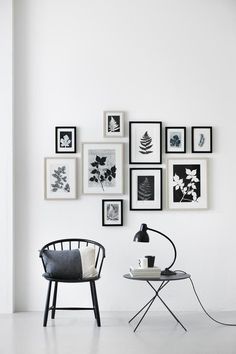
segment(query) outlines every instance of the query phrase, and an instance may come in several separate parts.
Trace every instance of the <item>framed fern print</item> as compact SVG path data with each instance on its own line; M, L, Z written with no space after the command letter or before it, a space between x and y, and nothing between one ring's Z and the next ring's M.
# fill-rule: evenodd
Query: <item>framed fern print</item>
M55 127L55 152L58 153L76 153L76 127L72 126L74 127L69 126L65 127L59 126L61 127Z
M123 137L124 135L124 112L118 111L105 111L104 114L104 137Z
M84 194L123 194L123 143L83 143L83 190Z
M77 173L76 166L76 158L56 158L50 157L52 158L45 158L45 166L44 170L45 176L45 199L57 200L60 199L76 199L77 195L76 188L76 182L77 178L76 177Z
M130 210L162 210L162 168L130 168Z
M154 121L133 121L129 123L129 164L162 164L162 123Z
M191 210L198 209L207 209L207 159L192 159L170 159L167 164L168 170L168 203L169 209L182 210L187 209Z
M112 199L105 199L107 200L102 200L102 226L123 226L123 200L119 199L115 199L111 200Z

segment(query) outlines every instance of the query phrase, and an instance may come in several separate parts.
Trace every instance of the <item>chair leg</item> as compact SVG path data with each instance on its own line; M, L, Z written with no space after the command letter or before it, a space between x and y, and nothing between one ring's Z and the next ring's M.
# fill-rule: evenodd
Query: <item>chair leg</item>
M50 299L51 289L52 281L49 281L47 296L46 301L44 316L43 325L45 327L47 326L47 322L49 309Z
M96 311L96 315L97 325L99 327L101 326L100 315L98 302L97 297L96 288L95 281L91 281L91 285L93 290L94 302L95 307Z
M94 315L96 320L97 318L97 316L95 304L94 292L91 280L90 282L90 287L92 300L94 311Z
M55 318L56 308L57 296L58 282L55 282L54 289L53 300L52 309L51 318L53 319Z

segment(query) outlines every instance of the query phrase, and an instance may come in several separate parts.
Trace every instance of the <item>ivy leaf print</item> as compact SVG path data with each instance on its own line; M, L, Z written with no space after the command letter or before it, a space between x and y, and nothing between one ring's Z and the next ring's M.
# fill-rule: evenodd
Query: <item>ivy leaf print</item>
M67 134L63 136L64 137L60 139L60 143L61 147L66 147L64 148L70 147L71 141L68 135Z

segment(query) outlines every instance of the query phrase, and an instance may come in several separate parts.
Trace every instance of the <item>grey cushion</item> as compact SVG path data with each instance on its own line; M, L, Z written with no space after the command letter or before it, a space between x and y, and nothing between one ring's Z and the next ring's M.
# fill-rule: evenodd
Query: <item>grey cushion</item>
M80 252L78 248L73 250L63 250L59 251L53 250L44 250L42 253L43 260L46 270L47 275L52 278L61 279L82 279L82 266Z

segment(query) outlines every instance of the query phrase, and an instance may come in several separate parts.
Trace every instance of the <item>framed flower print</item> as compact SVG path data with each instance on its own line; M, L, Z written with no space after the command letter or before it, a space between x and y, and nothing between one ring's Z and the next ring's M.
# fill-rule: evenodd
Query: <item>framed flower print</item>
M59 127L59 126L55 128L55 152L58 153L76 153L76 127L66 126L68 127Z

